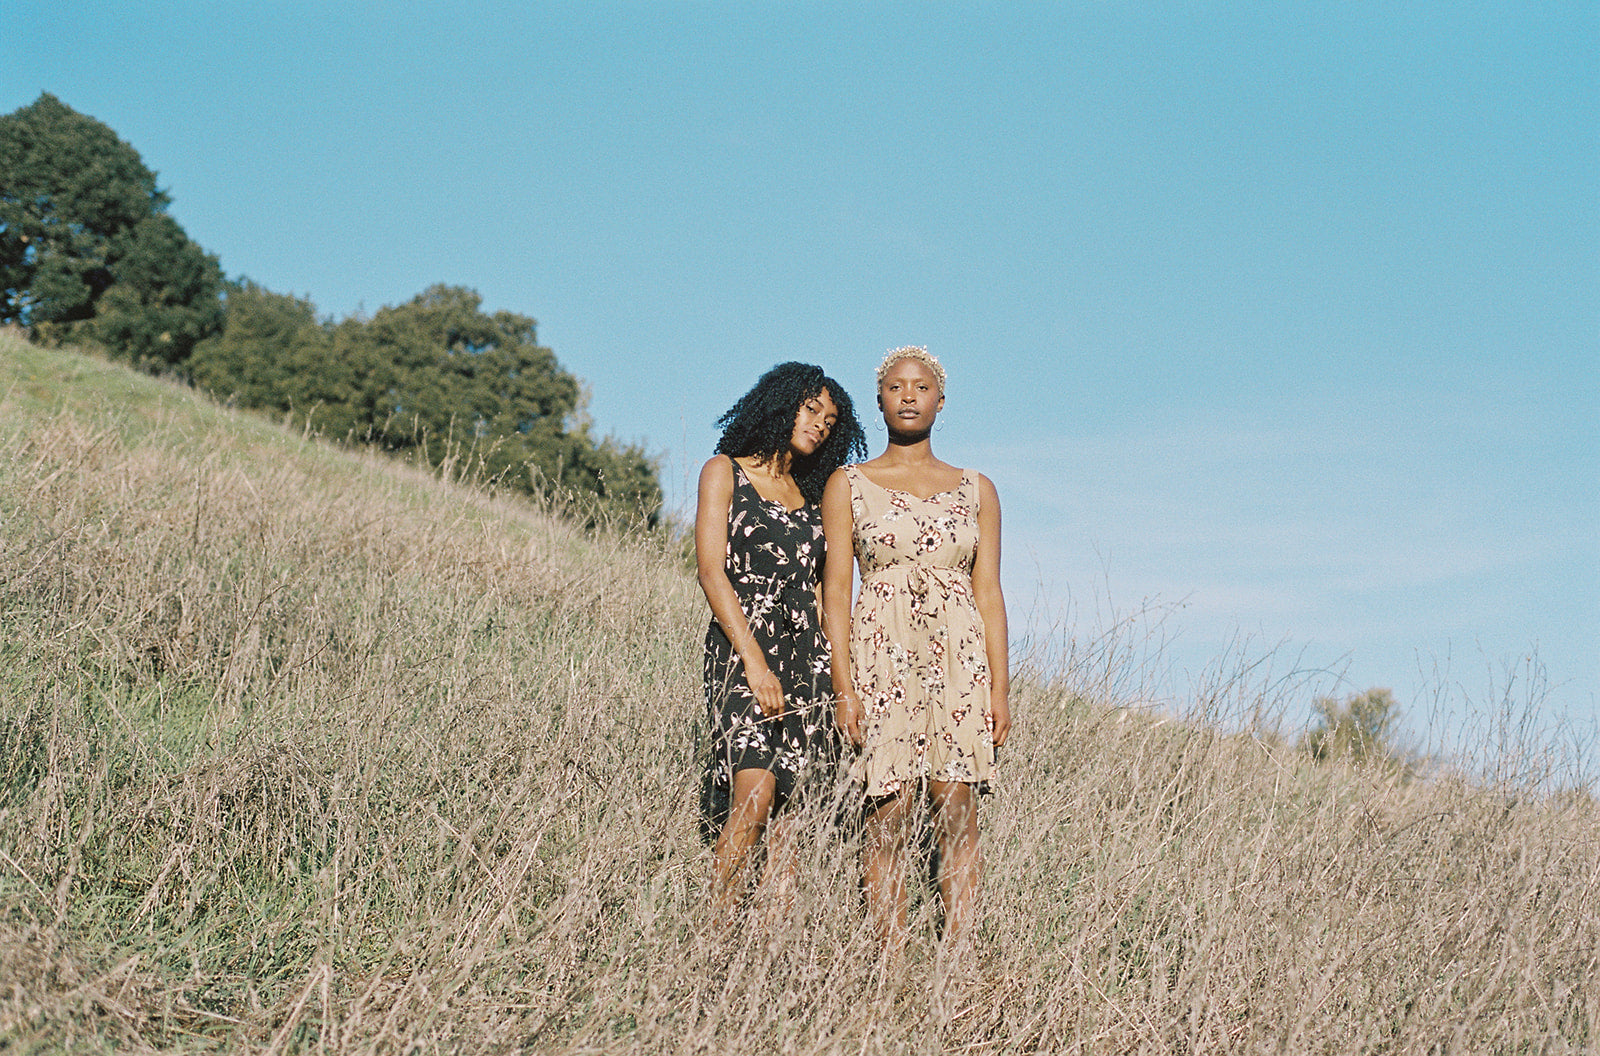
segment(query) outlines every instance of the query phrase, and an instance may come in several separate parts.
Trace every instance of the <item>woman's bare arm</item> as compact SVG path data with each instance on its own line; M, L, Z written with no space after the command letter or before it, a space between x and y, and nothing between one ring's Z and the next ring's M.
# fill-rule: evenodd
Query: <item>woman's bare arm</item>
M996 746L1003 744L1011 726L1009 707L1009 651L1007 617L1000 580L1001 512L997 492L987 477L979 473L979 537L972 576L975 601L983 624L986 655L990 672L990 707L993 726L993 741Z
M729 514L734 486L734 473L731 460L719 454L708 461L700 473L695 526L695 544L698 579L718 623L743 662L747 683L764 715L773 716L784 711L782 684L772 671L753 634L726 571Z
M836 701L836 721L842 735L853 745L861 745L863 709L853 684L849 647L854 563L854 531L849 481L843 469L834 472L827 482L821 504L826 546L823 580L823 625L830 647L833 688Z

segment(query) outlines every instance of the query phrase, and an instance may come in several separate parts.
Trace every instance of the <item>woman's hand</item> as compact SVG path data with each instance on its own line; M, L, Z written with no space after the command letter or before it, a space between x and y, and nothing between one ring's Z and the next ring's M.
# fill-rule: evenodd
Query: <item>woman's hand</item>
M785 705L783 690L780 680L770 669L764 666L754 669L747 665L746 681L764 716L770 718L783 714Z
M864 718L864 709L857 693L853 689L841 692L836 695L836 724L839 732L846 742L855 747L861 747L864 742L862 726Z
M1003 745L1009 733L1011 722L1007 693L991 692L990 713L992 732L992 743L997 748Z

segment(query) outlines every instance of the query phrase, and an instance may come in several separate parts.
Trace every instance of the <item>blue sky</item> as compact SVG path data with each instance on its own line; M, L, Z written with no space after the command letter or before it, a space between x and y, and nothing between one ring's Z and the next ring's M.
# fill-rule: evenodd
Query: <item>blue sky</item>
M233 274L307 297L335 317L405 300L437 281L477 288L487 305L537 317L542 341L591 386L595 425L659 454L671 502L685 509L717 415L770 363L794 357L820 363L866 402L876 359L891 345L926 344L947 363L952 383L937 452L994 478L1006 509L1005 581L1015 620L1032 635L1086 636L1126 615L1164 645L1147 689L1182 701L1209 668L1269 652L1272 678L1322 670L1295 698L1391 686L1415 729L1459 738L1473 712L1522 695L1531 656L1548 674L1538 713L1594 733L1600 715L1600 9L1591 3L1120 4L518 3L122 3L9 0L0 45L0 113L52 92L130 141L173 196L172 215Z

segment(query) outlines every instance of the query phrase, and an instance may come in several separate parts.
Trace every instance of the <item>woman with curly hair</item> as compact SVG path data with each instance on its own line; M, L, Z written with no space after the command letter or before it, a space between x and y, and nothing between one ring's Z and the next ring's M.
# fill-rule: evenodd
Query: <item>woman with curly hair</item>
M935 458L929 437L945 397L945 368L924 348L891 349L878 368L878 404L888 432L887 449L875 459L838 470L828 482L821 504L827 548L823 598L839 730L846 740L862 749L857 767L867 798L862 856L863 884L869 907L886 944L898 949L906 924L905 861L914 824L926 811L932 815L946 940L962 937L973 923L981 871L976 797L990 786L996 753L1010 731L1007 622L1000 582L1000 509L995 487L984 475ZM853 557L859 564L861 589L852 614Z
M701 795L704 829L714 840L714 885L724 906L733 899L748 853L781 809L809 783L831 773L837 755L829 687L829 654L820 619L820 573L824 554L823 531L817 504L831 472L866 451L864 436L847 393L818 367L789 361L771 369L717 421L723 434L700 475L695 530L698 577L713 613L705 641L704 684L712 742Z

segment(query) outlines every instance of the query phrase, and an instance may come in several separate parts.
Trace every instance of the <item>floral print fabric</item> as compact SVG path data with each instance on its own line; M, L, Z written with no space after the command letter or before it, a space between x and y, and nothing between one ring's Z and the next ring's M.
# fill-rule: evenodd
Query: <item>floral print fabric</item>
M789 800L802 780L829 768L818 765L838 759L831 703L829 648L821 627L816 594L825 548L820 510L810 502L793 511L759 494L737 461L733 461L735 484L729 512L726 570L754 637L783 688L786 708L781 715L767 719L749 689L742 660L714 617L705 639L704 687L712 745L702 784L702 830L713 839L728 817L733 773L743 768L770 770L776 778L775 806Z
M888 795L925 780L968 782L987 792L994 768L989 672L982 623L973 595L971 572L978 541L978 490L975 480L964 471L957 487L926 498L875 484L856 467L847 467L861 586L852 620L851 655L853 678L864 707L864 748L859 766L868 797Z

